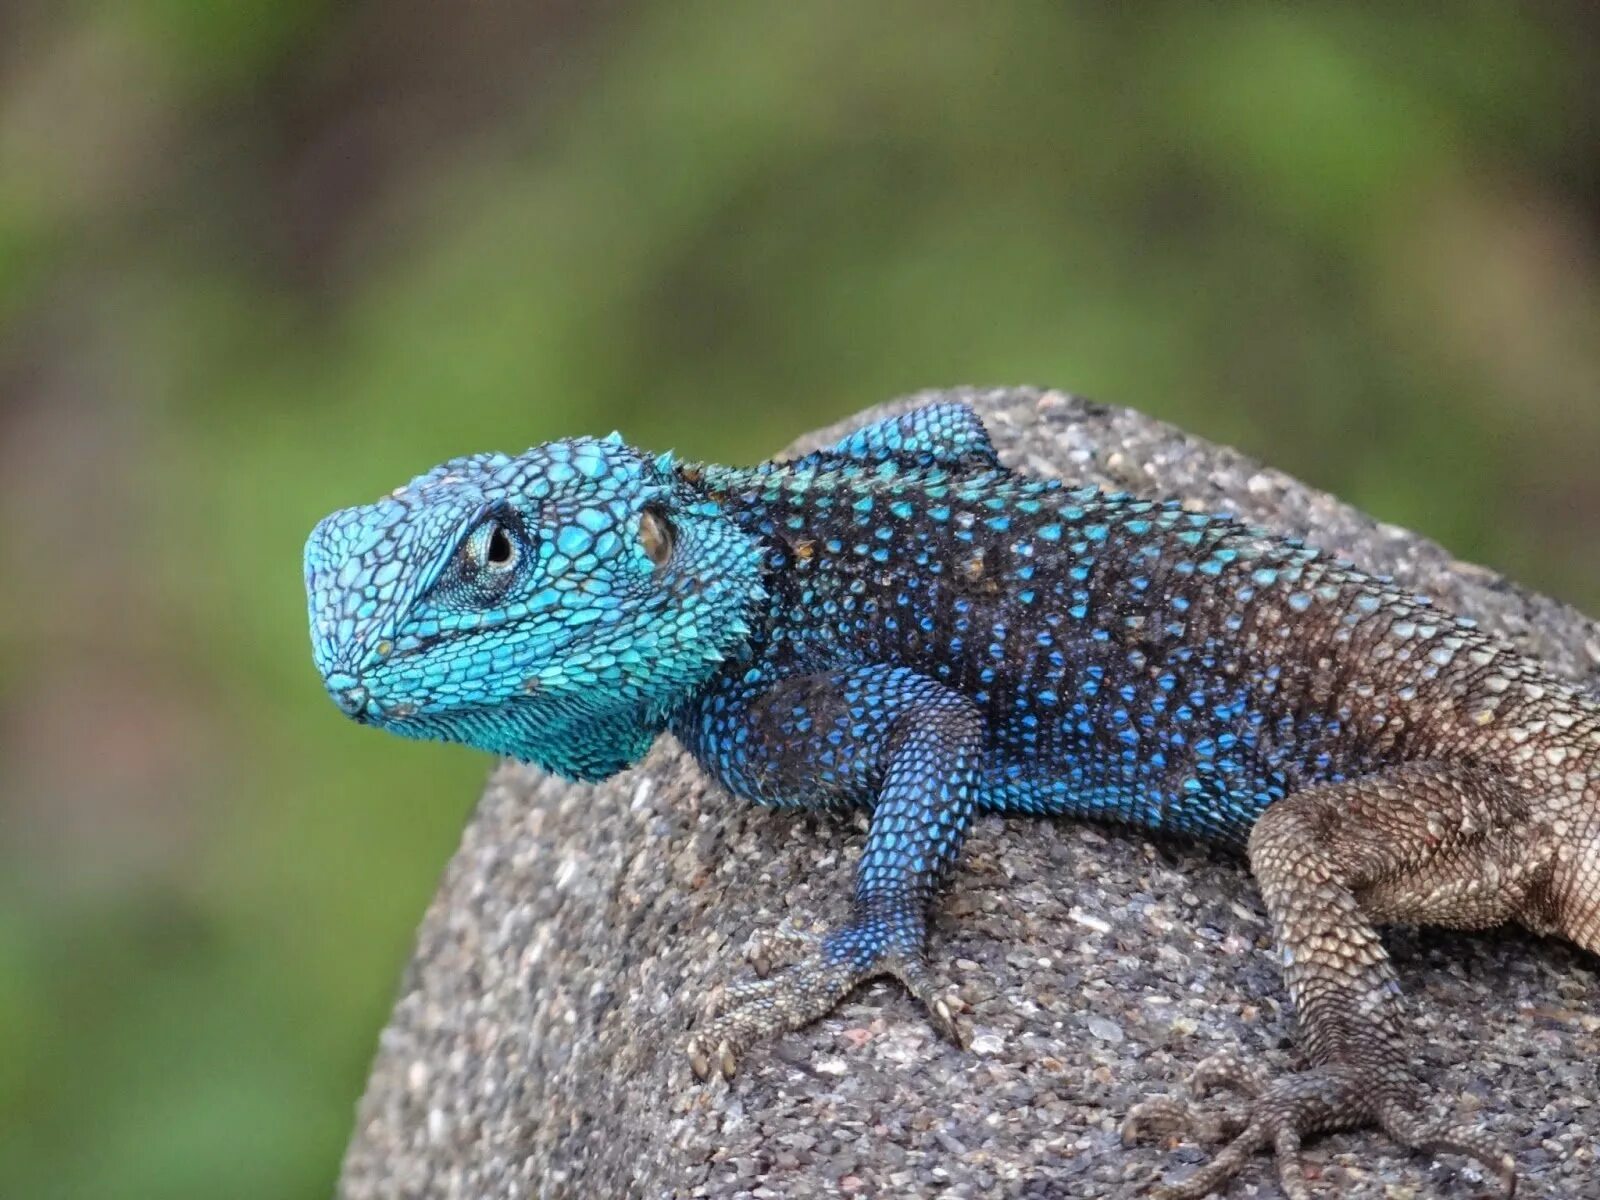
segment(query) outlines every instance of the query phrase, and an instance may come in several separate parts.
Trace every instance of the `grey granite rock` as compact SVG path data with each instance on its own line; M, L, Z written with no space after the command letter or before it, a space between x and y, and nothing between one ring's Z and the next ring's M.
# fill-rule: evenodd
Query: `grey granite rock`
M681 1051L708 995L740 971L757 931L775 928L804 938L844 911L864 824L851 818L761 810L709 785L668 738L637 768L599 787L565 784L512 764L496 770L424 922L358 1116L339 1187L344 1198L956 1196L1137 1197L1157 1173L1185 1174L1202 1155L1196 1146L1120 1145L1118 1122L1139 1098L1182 1089L1186 1069L1214 1051L1237 1047L1289 1068L1292 1032L1259 900L1241 865L1221 854L1067 821L980 818L933 929L933 954L968 1004L969 1051L939 1043L905 995L884 984L863 989L832 1018L750 1054L732 1085L695 1083ZM1420 1065L1445 1110L1481 1118L1517 1156L1528 1196L1600 1196L1594 1140L1600 1129L1600 1025L1594 960L1516 932L1469 936L1397 930L1391 940L1413 1018ZM1010 465L1150 495L1173 495L1305 537L1476 618L1575 679L1600 680L1600 626L1246 458L1139 415L1048 390L1008 389L921 394L857 419L953 395L976 404ZM1460 1161L1429 1162L1365 1132L1312 1142L1306 1164L1318 1196L1394 1198L1485 1194ZM1232 1189L1235 1197L1279 1195L1265 1156Z

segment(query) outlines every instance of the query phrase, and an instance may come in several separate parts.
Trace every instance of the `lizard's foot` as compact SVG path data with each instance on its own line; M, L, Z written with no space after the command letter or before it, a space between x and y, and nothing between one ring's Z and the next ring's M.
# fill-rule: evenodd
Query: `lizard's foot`
M829 1013L858 983L885 975L898 979L927 1010L937 1032L957 1044L964 1044L951 999L928 969L920 950L897 947L885 931L869 923L847 925L827 936L818 950L767 977L728 985L712 1023L692 1037L687 1048L691 1066L698 1078L707 1079L715 1067L728 1080L735 1074L739 1057L759 1040L799 1028ZM766 949L759 949L754 957L759 971L765 975Z
M1382 1070L1347 1063L1332 1063L1271 1080L1264 1073L1224 1054L1202 1062L1191 1079L1191 1090L1197 1100L1215 1086L1233 1087L1248 1098L1241 1108L1200 1114L1190 1103L1161 1097L1132 1108L1123 1127L1123 1141L1131 1143L1144 1128L1160 1132L1190 1130L1206 1141L1232 1140L1206 1166L1179 1183L1158 1187L1151 1195L1159 1200L1198 1200L1219 1190L1257 1151L1270 1146L1277 1156L1280 1184L1288 1200L1311 1200L1300 1164L1300 1142L1305 1134L1376 1124L1401 1144L1423 1151L1461 1154L1479 1162L1509 1198L1515 1191L1514 1161L1479 1129L1423 1119L1417 1115L1419 1093L1416 1085Z

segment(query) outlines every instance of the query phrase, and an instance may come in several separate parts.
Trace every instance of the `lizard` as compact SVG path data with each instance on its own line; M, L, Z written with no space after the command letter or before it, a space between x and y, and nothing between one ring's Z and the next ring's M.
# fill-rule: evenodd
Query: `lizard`
M1007 469L971 408L946 402L878 421L815 453L740 469L642 452L613 435L450 459L376 502L331 513L312 530L303 555L313 658L330 698L351 718L404 736L462 742L589 782L626 770L666 731L733 794L767 805L861 807L871 812L849 913L799 962L726 987L719 1010L687 1045L694 1074L732 1076L753 1045L824 1016L864 979L898 978L947 1038L962 1039L955 1009L926 958L928 913L976 812L1082 817L1209 843L1243 854L1261 891L1300 1030L1305 1068L1279 1076L1226 1056L1198 1064L1194 1088L1236 1087L1245 1105L1218 1114L1159 1096L1129 1111L1123 1135L1187 1128L1231 1139L1207 1165L1156 1194L1182 1200L1217 1192L1261 1149L1273 1151L1285 1194L1304 1200L1303 1137L1373 1124L1404 1146L1469 1156L1512 1194L1516 1165L1481 1129L1430 1116L1407 1050L1401 996L1377 927L1398 921L1472 929L1513 922L1600 953L1600 702L1464 619L1304 542L1180 504L1099 491Z

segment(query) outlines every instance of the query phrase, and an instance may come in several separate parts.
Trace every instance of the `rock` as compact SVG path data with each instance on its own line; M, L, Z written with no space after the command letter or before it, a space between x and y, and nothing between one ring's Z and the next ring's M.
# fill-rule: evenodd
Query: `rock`
M885 983L863 989L829 1019L750 1053L733 1084L695 1082L682 1048L717 985L748 970L744 960L762 933L808 937L845 912L863 827L859 818L762 810L711 786L667 737L639 767L596 788L563 783L510 763L496 770L423 924L360 1109L339 1188L345 1200L545 1197L1140 1196L1158 1173L1186 1174L1196 1151L1119 1143L1120 1119L1142 1097L1182 1090L1188 1068L1222 1048L1258 1053L1274 1068L1292 1067L1291 1027L1260 904L1242 865L1219 853L1063 820L981 817L932 929L933 961L962 992L976 1052L940 1043L907 996ZM1571 678L1597 681L1600 629L1578 614L1254 462L1140 415L1049 390L1001 389L919 394L856 419L954 397L978 406L1005 461L1024 470L1221 509L1315 542L1481 621ZM1568 947L1512 931L1486 935L1397 932L1389 939L1409 1000L1419 1062L1442 1110L1484 1121L1518 1158L1530 1195L1593 1195L1600 1023L1594 1012L1595 963ZM1434 1162L1363 1131L1310 1142L1306 1167L1320 1196L1469 1195L1462 1159ZM1250 1165L1233 1194L1278 1194L1269 1158ZM805 450L839 436L833 429L806 440Z

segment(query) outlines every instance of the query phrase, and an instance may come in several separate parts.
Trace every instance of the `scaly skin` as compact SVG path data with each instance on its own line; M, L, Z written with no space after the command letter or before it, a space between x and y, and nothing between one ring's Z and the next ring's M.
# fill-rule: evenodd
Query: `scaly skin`
M1202 1065L1196 1087L1227 1083L1246 1093L1244 1109L1209 1118L1167 1098L1138 1105L1125 1128L1188 1126L1234 1139L1207 1167L1161 1194L1196 1198L1222 1186L1258 1148L1272 1147L1291 1200L1307 1196L1298 1160L1303 1134L1374 1123L1405 1145L1468 1154L1512 1189L1514 1166L1483 1134L1428 1117L1409 1065L1395 977L1374 926L1401 920L1473 928L1511 921L1600 950L1600 707L1500 642L1355 568L1228 518L1026 478L1003 468L972 411L943 404L870 426L823 453L746 469L682 464L608 439L559 441L518 455L453 459L375 504L336 512L317 526L305 551L314 658L335 701L355 719L408 736L461 741L590 781L624 770L668 729L731 791L766 804L864 806L873 812L850 915L801 963L729 990L725 1009L690 1041L695 1071L730 1074L752 1044L822 1016L864 978L899 977L952 1038L959 1030L925 959L927 909L976 809L1099 818L1243 849L1263 891L1301 1027L1308 1069L1274 1080L1231 1060Z

